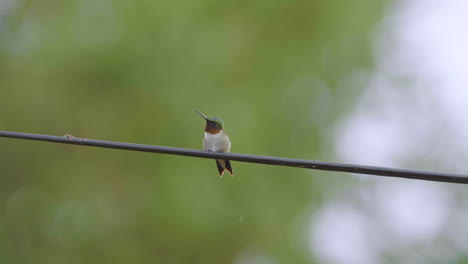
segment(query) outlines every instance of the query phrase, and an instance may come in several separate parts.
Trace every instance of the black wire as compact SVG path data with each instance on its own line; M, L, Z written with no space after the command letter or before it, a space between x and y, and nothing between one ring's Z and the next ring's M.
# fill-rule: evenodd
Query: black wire
M381 167L358 165L325 162L287 158L230 153L207 152L207 151L170 147L107 141L77 138L70 136L55 136L3 131L0 131L0 137L12 138L52 142L77 145L128 150L146 152L169 154L194 157L205 158L227 159L235 161L293 167L312 169L374 175L432 181L468 184L468 175L451 174L399 169Z

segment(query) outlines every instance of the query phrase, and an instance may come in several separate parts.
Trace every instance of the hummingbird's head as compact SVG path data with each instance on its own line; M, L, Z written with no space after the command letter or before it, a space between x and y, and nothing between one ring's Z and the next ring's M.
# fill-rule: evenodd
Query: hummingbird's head
M206 121L205 133L206 132L211 134L215 134L219 133L223 130L224 124L224 123L220 118L214 117L209 118L200 112L196 110L195 111L203 117Z

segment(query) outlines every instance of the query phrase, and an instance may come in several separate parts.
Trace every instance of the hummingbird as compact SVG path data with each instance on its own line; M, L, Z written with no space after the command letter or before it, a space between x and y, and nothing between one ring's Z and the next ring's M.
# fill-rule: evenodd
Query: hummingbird
M196 110L195 111L199 114L206 120L205 132L203 142L203 147L205 151L229 153L231 145L228 135L223 130L224 126L224 122L220 118L214 117L208 118L207 116ZM216 159L217 168L221 178L226 170L234 177L234 174L229 160Z

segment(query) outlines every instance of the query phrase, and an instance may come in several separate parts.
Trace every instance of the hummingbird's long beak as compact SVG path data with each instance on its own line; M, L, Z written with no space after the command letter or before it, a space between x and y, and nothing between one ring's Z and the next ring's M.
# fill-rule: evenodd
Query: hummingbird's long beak
M209 118L197 110L194 110L199 114L203 117L203 118L207 120Z

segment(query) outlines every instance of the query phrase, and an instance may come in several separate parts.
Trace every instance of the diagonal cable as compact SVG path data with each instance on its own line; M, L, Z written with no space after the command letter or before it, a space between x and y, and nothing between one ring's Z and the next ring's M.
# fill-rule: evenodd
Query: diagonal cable
M87 146L146 152L176 155L193 157L217 159L227 159L235 161L273 165L294 167L329 171L333 171L353 173L392 177L454 183L468 184L468 175L453 174L390 168L371 166L326 162L268 156L264 156L245 154L210 152L199 150L160 146L129 143L98 140L77 138L68 135L64 136L56 136L14 132L4 131L0 131L0 137L42 141Z

